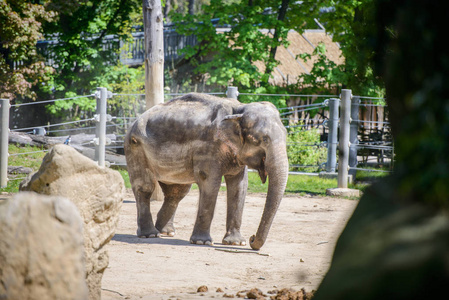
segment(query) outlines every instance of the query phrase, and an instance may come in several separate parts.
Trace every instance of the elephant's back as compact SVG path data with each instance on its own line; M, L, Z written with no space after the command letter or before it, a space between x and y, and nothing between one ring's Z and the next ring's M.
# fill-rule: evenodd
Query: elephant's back
M219 97L213 95L198 93L190 93L173 99L161 105L166 106L174 106L188 104L194 105L199 107L200 106L213 107L217 105L222 105L234 107L238 107L242 103L235 99Z
M217 119L221 119L225 116L232 113L234 109L240 105L238 101L233 99L221 98L209 95L192 93L173 99L168 102L155 106L143 114L138 121L141 133L145 132L146 137L159 141L168 141L182 143L193 140L206 140L213 139L213 131L214 123Z

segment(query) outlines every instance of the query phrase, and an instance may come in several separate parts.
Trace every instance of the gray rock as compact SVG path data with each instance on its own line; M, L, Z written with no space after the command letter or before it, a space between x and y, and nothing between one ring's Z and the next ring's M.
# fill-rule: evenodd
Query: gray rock
M54 146L44 158L39 171L30 176L21 183L20 191L34 191L41 194L65 196L77 206L84 221L84 241L86 260L86 279L89 289L89 299L101 299L101 280L109 260L108 254L104 247L114 235L125 188L121 175L116 171L106 168L101 168L93 161L79 153L70 146L60 144Z
M331 188L326 190L326 195L332 196L343 197L361 197L359 196L363 193L361 191L356 189L342 188Z
M82 230L83 222L75 205L66 198L42 196L34 193L19 193L15 197L1 203L0 208L0 299L87 299L88 291L85 278L84 256Z

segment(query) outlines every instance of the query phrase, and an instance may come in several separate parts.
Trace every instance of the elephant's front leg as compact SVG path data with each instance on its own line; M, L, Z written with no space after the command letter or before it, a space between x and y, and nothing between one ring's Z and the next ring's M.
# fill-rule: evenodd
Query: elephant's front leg
M199 179L197 180L200 193L198 212L193 232L190 241L192 244L207 245L212 245L213 241L210 234L210 228L213 217L218 194L221 183L221 175L207 173L201 170L199 173Z
M227 189L227 212L226 229L226 233L223 239L222 243L226 245L237 245L246 246L246 241L241 235L240 231L242 220L242 216L245 198L247 192L248 182L247 167L243 167L245 168L238 174L233 176L225 176L226 183Z

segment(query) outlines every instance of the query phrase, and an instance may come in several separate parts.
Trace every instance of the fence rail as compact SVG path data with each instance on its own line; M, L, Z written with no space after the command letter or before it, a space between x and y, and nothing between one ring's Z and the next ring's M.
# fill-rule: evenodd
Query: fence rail
M144 61L145 51L144 36L144 32L131 32L132 38L128 41L119 39L116 35L106 35L101 41L101 46L103 51L115 50L110 54L116 59L120 59L121 63L128 65L142 65ZM179 34L172 28L164 28L163 39L164 37L164 60L167 65L172 65L184 56L180 50L190 46L195 46L198 42L196 35L187 36ZM55 54L54 47L60 46L61 42L56 35L55 37L37 42L37 51L46 57L46 65L57 67L58 63ZM84 41L95 43L97 36L86 36ZM15 68L23 64L21 61L14 61L11 66Z
M339 178L338 183L339 187L347 187L348 175L355 177L356 171L372 171L389 172L384 170L375 170L358 166L361 162L366 165L369 156L385 163L385 159L393 160L394 147L391 141L380 141L370 137L374 132L366 130L377 130L374 125L382 126L385 131L390 122L383 120L359 120L359 113L364 109L368 108L385 107L375 104L361 103L360 99L372 99L368 97L352 96L350 90L345 90L340 97L333 95L263 94L239 94L248 96L279 97L304 97L325 98L323 102L279 108L280 115L290 135L310 129L323 130L322 139L318 142L307 143L294 141L288 143L286 147L300 147L289 151L293 154L307 151L305 147L312 147L316 149L326 148L327 153L325 161L316 161L316 165L292 163L290 166L293 174L301 174L318 175L317 170L329 174L335 174ZM127 128L137 116L111 116L107 114L107 99L114 97L142 97L144 94L112 94L104 88L98 88L95 94L90 95L28 103L11 106L8 100L0 99L0 112L2 117L0 129L0 175L1 187L5 187L7 183L9 115L10 107L28 105L48 104L57 101L74 100L89 97L94 97L97 104L96 115L92 118L87 118L82 120L13 129L13 131L26 131L38 128L46 128L46 132L72 134L70 133L88 129L95 129L95 138L81 145L95 148L95 159L101 167L111 164L105 160L105 149L113 149L123 152L123 138ZM314 111L326 111L327 119L305 119L297 118L298 113ZM95 123L95 126L86 126L81 128L53 129L63 126L78 124ZM232 87L225 93L212 93L216 95L238 95L237 89ZM116 141L109 140L106 136L107 131L114 132ZM183 94L168 94L165 96L178 96ZM114 166L123 164L111 162ZM63 136L67 141L71 136ZM304 173L300 170L310 170ZM122 121L113 123L118 120Z

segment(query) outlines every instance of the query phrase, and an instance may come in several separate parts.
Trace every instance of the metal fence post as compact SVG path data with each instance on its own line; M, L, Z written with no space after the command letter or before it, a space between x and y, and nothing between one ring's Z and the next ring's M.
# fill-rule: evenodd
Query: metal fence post
M239 95L238 88L236 87L228 86L226 93L227 98L238 99L238 93Z
M97 123L96 124L96 138L94 142L95 144L95 159L100 167L105 167L105 156L106 134L106 117L107 101L108 93L106 88L98 87L96 95L96 105L97 103L95 119Z
M350 124L349 143L350 141L349 155L349 159L348 163L350 168L357 166L357 153L359 141L358 140L359 115L360 100L360 96L354 96L351 100L350 118L351 118ZM349 169L348 173L352 176L352 180L355 180L357 169Z
M340 123L339 150L338 175L338 188L348 188L348 169L349 147L349 132L351 104L351 90L347 89L343 89L341 95L341 106Z
M339 111L338 106L339 108L340 99L334 98L328 99L329 107L329 121L328 123L329 127L327 147L328 147L328 154L327 158L326 171L330 173L335 173L336 169L336 152L338 140L337 141L338 127L339 115Z
M8 171L7 173L8 165L8 158L9 128L9 118L10 106L9 99L0 99L0 113L1 117L0 124L0 187L6 187L8 179L7 180Z

